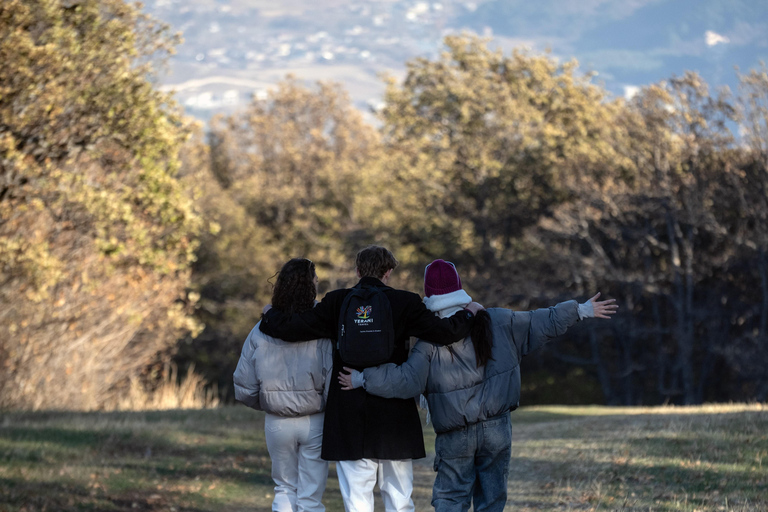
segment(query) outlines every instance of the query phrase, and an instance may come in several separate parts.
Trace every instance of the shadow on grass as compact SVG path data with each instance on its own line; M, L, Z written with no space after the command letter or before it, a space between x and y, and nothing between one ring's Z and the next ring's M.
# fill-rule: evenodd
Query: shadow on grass
M749 430L752 434L759 429L753 425L762 425L768 428L768 413L755 411L732 411L720 412L715 415L710 413L650 414L637 413L629 414L617 414L583 415L533 410L521 410L510 413L514 432L514 426L529 427L534 424L541 424L541 428L535 430L535 438L540 439L559 439L584 438L584 433L578 427L585 427L597 431L604 430L603 423L613 431L626 427L636 428L644 422L655 429L664 428L680 431L688 431L697 433L708 432L719 429L730 433ZM574 428L564 435L566 422Z
M216 461L201 462L186 466L178 467L163 461L142 463L123 462L117 461L113 463L107 463L101 467L112 468L144 474L151 477L188 481L219 479L229 482L274 486L271 476L271 466L257 463L244 463L235 468L227 461Z
M113 458L125 458L178 457L190 459L207 458L221 458L245 453L258 457L269 457L268 452L265 445L257 440L250 442L241 440L234 446L225 439L206 439L199 444L188 442L171 440L168 435L145 432L133 432L129 430L107 432L102 430L75 430L63 428L0 428L0 460L23 462L43 462L52 459L82 459L85 451L90 452L90 456L101 456Z
M512 412L513 417L519 416L519 422L530 423L567 420L571 419L608 418L643 416L650 416L656 418L670 417L715 416L725 416L742 414L767 415L768 410L747 410L736 408L729 410L726 405L719 409L715 405L711 411L703 406L684 406L652 407L583 405L585 406L543 406L523 406Z
M4 414L0 422L0 491L0 511L73 510L168 510L172 504L177 511L246 510L252 492L269 493L274 485L270 476L271 464L263 437L263 415L244 408L230 408L226 410L98 413L46 412ZM227 489L225 496L220 496L222 487Z
M12 425L31 423L39 425L58 424L92 426L95 430L99 427L124 425L129 426L145 424L150 427L161 424L182 425L190 432L205 434L237 427L245 430L263 426L263 414L243 406L232 406L215 409L183 409L156 411L103 411L81 412L49 410L41 411L4 411L0 428Z
M0 457L3 445L62 452L80 452L87 448L112 456L139 455L147 453L188 456L192 453L215 457L224 454L238 454L246 450L260 456L269 456L263 444L263 421L240 422L214 416L202 420L192 413L197 412L203 414L207 411L177 412L171 411L164 419L162 428L147 421L147 417L164 418L159 413L62 413L58 415L49 412L17 414L4 418L4 425L0 425ZM177 418L176 422L169 420L172 416Z
M634 463L631 458L614 462L600 462L590 461L580 467L575 467L579 462L558 462L550 458L513 457L510 466L510 475L513 480L524 482L538 482L545 484L553 478L587 481L599 480L607 484L612 482L633 483L647 483L655 481L660 483L684 485L695 491L700 490L726 488L730 491L758 492L768 490L768 476L763 472L750 471L749 469L735 470L731 467L726 470L707 464L685 464L665 462L657 462L652 465Z
M5 478L0 478L0 504L4 507L8 506L23 507L33 510L45 507L49 510L82 510L83 504L92 502L89 491L83 486L78 485L47 482L27 481L19 479ZM0 509L7 510L5 507Z
M180 505L184 498L176 493L165 493L161 495L151 490L134 490L123 492L111 492L89 489L83 486L69 483L65 484L52 482L30 481L19 479L0 478L0 489L5 490L0 496L0 510L51 511L63 512L89 510L106 511L153 511L168 510L171 503L178 512L212 512L218 508L202 508Z

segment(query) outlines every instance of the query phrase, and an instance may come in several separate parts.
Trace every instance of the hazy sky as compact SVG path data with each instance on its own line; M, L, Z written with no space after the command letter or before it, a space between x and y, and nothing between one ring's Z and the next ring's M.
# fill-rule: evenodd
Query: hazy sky
M539 0L533 3L514 0L496 0L479 4L476 11L465 19L475 31L487 25L499 39L509 38L512 44L524 43L537 50L548 48L562 58L577 58L583 69L597 70L600 79L616 93L625 88L648 84L688 70L698 71L713 86L735 83L734 65L744 70L759 66L761 60L768 60L768 0L583 0L578 2L563 0Z

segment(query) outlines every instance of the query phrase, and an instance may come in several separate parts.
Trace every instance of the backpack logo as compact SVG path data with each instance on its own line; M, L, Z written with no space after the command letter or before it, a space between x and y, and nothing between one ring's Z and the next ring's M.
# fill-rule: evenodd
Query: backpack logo
M342 302L338 324L337 348L342 361L349 365L363 368L388 362L394 352L394 327L390 302L383 289L375 286L368 286L358 285L350 290Z
M358 307L356 311L357 315L357 319L354 322L358 324L369 323L373 322L373 318L371 317L372 307L373 306L367 305Z

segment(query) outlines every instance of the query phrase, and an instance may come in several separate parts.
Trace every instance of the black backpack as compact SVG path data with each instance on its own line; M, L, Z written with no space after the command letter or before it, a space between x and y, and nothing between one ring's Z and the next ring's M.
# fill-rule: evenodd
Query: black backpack
M350 366L363 367L373 366L389 361L394 351L394 328L390 302L382 289L375 286L355 286L346 296L341 307L337 345L342 361Z

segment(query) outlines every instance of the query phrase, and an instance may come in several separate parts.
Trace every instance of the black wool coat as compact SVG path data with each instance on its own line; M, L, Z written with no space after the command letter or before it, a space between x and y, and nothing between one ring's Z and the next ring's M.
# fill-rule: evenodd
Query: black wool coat
M425 454L421 424L414 399L383 398L366 393L363 388L347 391L342 390L337 378L344 365L334 344L333 371L325 414L322 451L322 458L329 461L369 459L396 460L424 458ZM418 294L385 286L380 280L365 276L358 284L382 287L391 305L395 334L395 349L389 363L401 364L407 360L409 352L408 343L410 336L442 344L450 344L468 336L473 323L473 315L466 309L443 320L426 308ZM259 328L267 335L287 341L304 341L321 338L336 340L342 302L351 289L340 289L330 292L311 310L300 313L288 314L272 308L264 315Z

